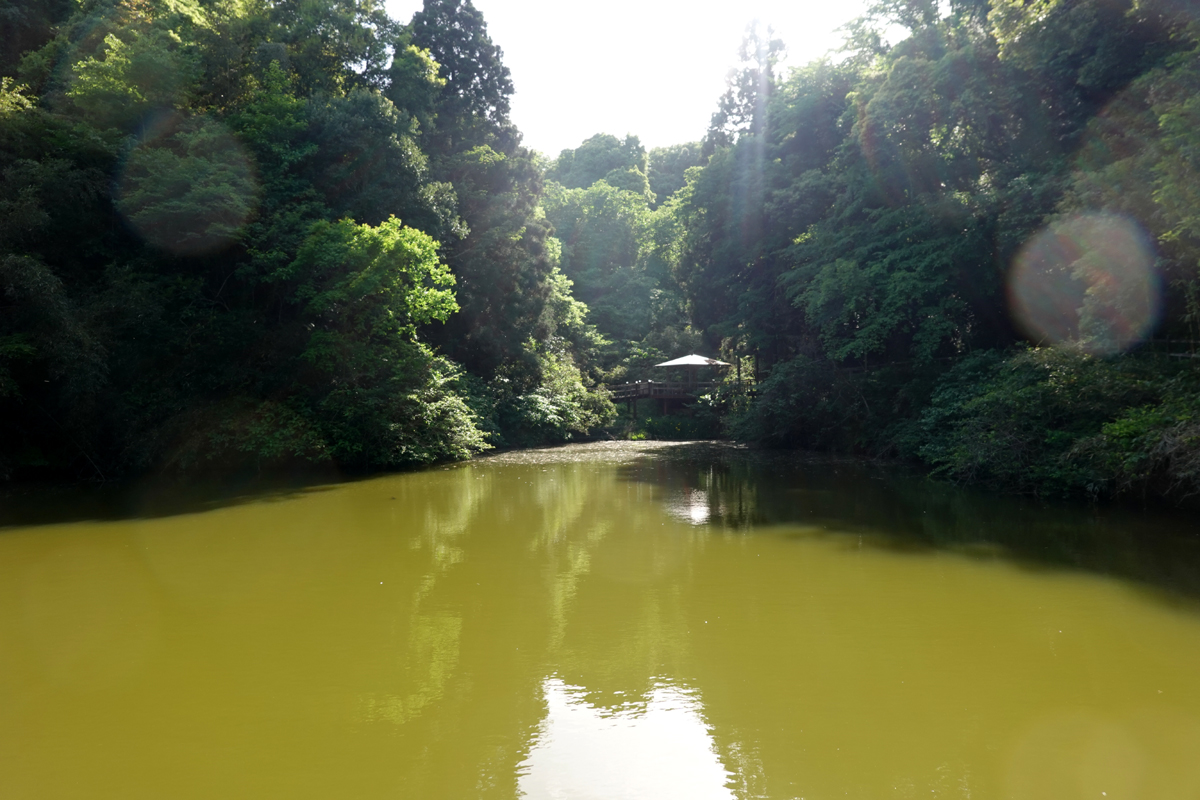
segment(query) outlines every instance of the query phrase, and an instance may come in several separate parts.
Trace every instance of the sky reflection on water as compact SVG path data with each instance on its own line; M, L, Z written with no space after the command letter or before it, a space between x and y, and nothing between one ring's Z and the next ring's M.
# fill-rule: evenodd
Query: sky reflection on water
M730 777L719 760L696 694L669 684L657 684L648 697L615 710L590 706L579 687L571 687L558 678L547 678L542 685L548 712L536 735L529 757L521 764L520 792L530 800L641 800L648 797L663 800L735 800L726 784Z

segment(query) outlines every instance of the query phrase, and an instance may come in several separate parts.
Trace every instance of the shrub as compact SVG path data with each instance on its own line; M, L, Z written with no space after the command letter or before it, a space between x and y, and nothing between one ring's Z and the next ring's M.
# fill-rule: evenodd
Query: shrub
M1115 420L1103 426L1099 435L1081 441L1072 451L1071 456L1090 461L1104 477L1104 484L1095 488L1115 494L1155 494L1185 498L1200 494L1200 393L1172 392L1182 382L1174 381L1167 388L1167 395L1161 403L1127 409Z
M585 436L615 419L616 410L606 392L585 387L580 371L568 352L530 343L529 347L536 360L536 370L533 375L523 374L517 364L503 370L480 392L476 389L473 405L491 420L484 427L491 429L494 443L506 446L530 446L565 442Z
M1186 432L1192 419L1172 397L1187 380L1187 374L1146 356L1102 358L1067 348L1037 348L1014 353L982 352L961 362L941 380L919 422L920 457L935 468L933 472L957 481L981 483L1007 491L1043 495L1088 494L1094 496L1124 491L1156 481L1155 472L1167 471L1185 484L1194 465L1195 436Z
M735 404L725 424L732 438L775 447L794 447L874 454L894 454L900 450L906 424L917 416L926 403L938 370L934 363L897 365L870 370L838 368L830 362L800 357L775 365L768 379L757 387L756 398L748 404Z

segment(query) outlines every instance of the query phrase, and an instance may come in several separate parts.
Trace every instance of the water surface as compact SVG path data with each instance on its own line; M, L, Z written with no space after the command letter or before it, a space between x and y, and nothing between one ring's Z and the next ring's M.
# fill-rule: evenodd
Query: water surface
M608 444L511 454L429 471L295 489L238 493L132 487L116 492L8 492L0 502L0 659L0 798L771 798L1198 798L1200 791L1200 549L1185 515L1035 504L971 494L857 462L756 453L725 445Z

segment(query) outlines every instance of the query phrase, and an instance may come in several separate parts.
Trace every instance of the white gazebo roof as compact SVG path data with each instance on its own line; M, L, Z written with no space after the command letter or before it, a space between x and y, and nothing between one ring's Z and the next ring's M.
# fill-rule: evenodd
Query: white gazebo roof
M654 365L656 367L698 366L730 366L726 362L694 354L690 354L676 359Z

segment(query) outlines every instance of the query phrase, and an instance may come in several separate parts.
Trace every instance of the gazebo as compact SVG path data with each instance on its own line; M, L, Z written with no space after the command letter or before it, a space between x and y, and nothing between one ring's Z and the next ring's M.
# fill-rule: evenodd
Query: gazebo
M689 387L696 384L696 370L702 366L731 366L726 362L695 354L685 356L654 365L656 368L687 367Z
M659 400L664 414L671 402L679 403L694 398L699 388L715 387L717 382L699 383L696 379L697 370L701 367L716 367L731 366L726 362L695 354L689 355L654 365L655 368L666 368L681 367L687 370L688 378L687 382L655 381L645 381L629 382L608 388L613 400L627 403L634 418L636 419L636 401L643 398L651 398Z

